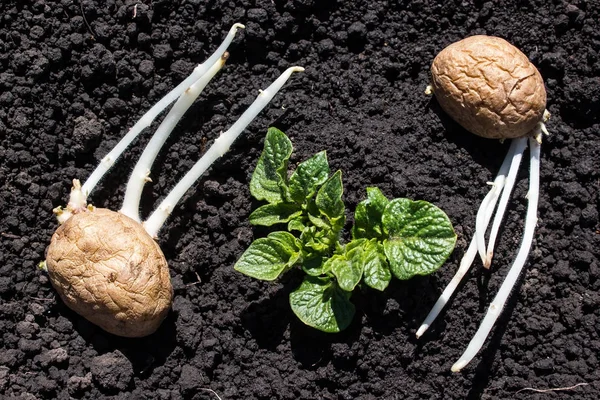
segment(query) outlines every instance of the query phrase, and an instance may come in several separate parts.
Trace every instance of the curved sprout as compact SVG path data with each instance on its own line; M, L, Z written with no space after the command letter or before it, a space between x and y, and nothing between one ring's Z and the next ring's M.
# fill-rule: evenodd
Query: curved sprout
M138 121L112 150L102 159L100 163L85 182L81 188L84 198L84 204L87 197L106 173L112 166L117 159L138 135L143 130L150 125L155 118L170 104L178 98L191 85L195 82L207 72L209 68L217 62L225 52L227 48L234 38L237 30L245 28L244 24L235 23L230 29L226 37L222 43L207 61L197 66L191 74L183 81L166 95L141 117Z
M514 262L510 269L508 274L500 288L496 296L490 305L488 311L475 335L470 342L467 348L461 357L451 368L452 372L457 372L466 366L479 351L501 312L523 268L530 250L537 221L537 211L539 195L539 175L540 143L533 138L530 138L530 176L527 211L522 242Z
M159 151L174 128L213 77L220 71L228 57L228 53L224 53L211 67L207 72L188 88L184 91L158 128L147 145L135 166L128 182L122 208L120 212L140 223L139 206L144 184L149 180L150 169Z
M492 188L485 197L481 204L476 217L476 224L475 235L478 252L483 262L485 259L485 235L491 214L492 214L500 194L504 187L505 179L509 169L511 159L514 154L514 147L512 144L502 164L499 172L496 178L492 184ZM489 268L489 265L486 266L484 262L484 267Z
M416 333L418 339L429 327L437 317L448 301L471 266L478 252L481 256L481 245L485 251L484 235L491 218L498 195L501 191L503 197L509 198L513 185L506 185L505 176L517 173L512 169L519 166L523 151L527 143L527 138L519 138L512 141L508 152L503 162L492 188L485 197L478 211L476 225L476 231L468 249L461 260L459 268L452 279L436 302L432 309ZM496 200L489 200L494 196ZM518 164L514 160L519 159Z
M422 324L417 331L416 336L418 339L424 334L437 317L451 297L461 281L470 268L477 254L477 244L476 239L474 236L467 250L461 260L459 268L434 305Z
M73 214L84 211L88 208L87 196L122 153L144 128L148 126L169 104L178 99L149 142L133 171L127 186L124 202L120 212L136 221L140 222L139 205L144 183L149 181L150 168L165 141L179 121L205 87L222 67L228 56L226 49L233 39L237 30L245 26L237 22L232 27L221 45L205 63L201 64L182 82L140 118L127 134L102 160L99 165L83 185L77 179L73 180L73 185L66 209L58 207L53 210L61 224L70 218ZM214 161L227 152L233 142L283 86L293 73L305 70L298 66L289 68L273 83L265 91L261 91L257 99L230 129L219 137L207 152L175 187L143 225L148 233L154 238L176 204L189 188L210 166Z
M530 249L537 220L537 210L539 194L539 164L542 133L547 134L547 130L544 123L540 122L529 139L526 137L514 139L492 188L483 201L478 212L476 232L469 246L462 259L458 270L437 301L416 333L417 338L423 335L434 321L446 304L471 266L477 254L485 253L484 265L490 266L497 234L512 191L521 162L522 156L529 140L530 146L530 177L527 212L522 242L509 272L498 293L489 307L480 327L461 357L452 367L452 372L458 372L469 363L481 348L502 310L524 266ZM500 202L494 219L487 250L485 246L484 235L492 216L497 200L501 194ZM549 115L546 111L544 115L544 121L548 119Z
M490 265L491 265L495 243L500 226L502 222L505 211L516 180L516 176L520 165L523 153L527 145L527 138L520 138L512 141L511 146L515 146L514 156L512 157L510 169L505 181L505 185L494 219L490 233L484 266L487 265L488 269Z
M234 141L256 116L272 99L290 77L292 73L304 71L304 67L289 67L281 76L266 89L261 91L256 99L251 105L233 125L217 139L204 155L180 181L171 191L146 221L144 224L145 229L152 237L156 237L159 230L170 214L173 208L189 188L210 166L214 161L225 154Z

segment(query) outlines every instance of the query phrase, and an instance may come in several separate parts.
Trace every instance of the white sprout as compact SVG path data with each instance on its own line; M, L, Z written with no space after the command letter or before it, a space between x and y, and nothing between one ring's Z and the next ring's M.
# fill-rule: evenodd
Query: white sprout
M150 180L149 176L151 167L162 146L178 122L200 94L209 82L223 66L229 54L225 52L222 57L200 78L187 89L183 93L169 112L156 131L147 145L134 168L127 185L122 208L120 212L137 221L140 222L139 211L139 206L144 184Z
M228 56L226 49L233 39L238 28L244 28L243 24L234 24L223 42L212 56L204 63L196 67L193 73L142 116L140 120L131 128L127 134L102 160L82 187L78 180L74 180L67 209L58 208L54 210L60 223L65 222L71 215L87 209L87 197L115 161L144 128L148 127L152 122L171 102L177 100L145 148L130 177L120 212L140 223L139 206L144 184L149 181L150 169L159 151L174 128L202 91L223 66ZM287 69L265 90L261 90L257 98L228 131L220 135L209 149L164 199L143 225L150 236L155 237L176 204L197 179L220 157L226 153L233 142L272 99L283 86L294 72L302 72L304 68L295 66Z
M530 173L527 212L525 222L523 238L515 259L510 269L508 274L495 297L490 305L486 314L478 330L470 342L466 350L456 363L451 368L452 372L457 372L466 366L479 351L504 307L505 303L513 288L523 268L531 247L534 232L537 221L537 210L539 194L539 172L540 150L541 146L535 138L530 138Z
M416 336L418 339L423 335L434 321L445 306L467 272L472 264L477 254L477 246L476 239L474 236L467 250L461 260L459 268L436 302L424 321L417 331ZM486 227L489 222L489 218L486 222Z
M492 214L498 199L504 187L505 179L508 172L511 160L514 154L514 145L511 144L508 152L502 164L498 174L492 185L491 189L485 197L481 204L477 214L476 221L475 237L478 251L486 268L490 268L485 263L485 252L486 248L485 243L485 235L491 214Z
M513 139L510 148L490 191L483 200L477 215L475 234L460 263L459 269L436 302L432 309L416 333L418 339L431 325L449 300L479 253L486 268L490 266L492 260L495 241L514 185L523 154L529 139L530 149L530 173L527 212L522 242L507 276L495 298L489 307L481 325L462 356L452 367L452 372L458 372L468 364L481 348L503 308L523 268L533 240L533 236L537 220L537 210L539 194L539 164L541 141L541 133L548 134L545 126L542 121L535 130L533 137ZM485 234L500 195L500 199L492 227L487 248L485 244ZM544 113L544 122L550 114Z
M171 191L151 215L144 224L145 229L152 237L156 236L158 231L170 214L174 206L181 198L189 188L210 166L213 162L226 153L233 142L256 116L272 99L294 72L301 72L305 69L296 66L288 68L281 76L266 89L260 91L258 96L252 104L232 126L215 140L213 144L191 169Z
M527 145L527 138L519 138L513 140L511 144L511 148L515 147L509 171L505 181L505 185L494 219L490 233L484 266L488 268L491 264L495 243L500 226L502 222L505 211L516 180L517 173L521 162L523 153Z
M503 196L509 197L512 185L506 187L506 176L511 174L515 158L521 159L523 149L520 144L524 146L527 142L526 138L513 140L492 187L482 202L477 214L475 234L467 250L461 260L459 268L452 279L436 302L434 306L416 333L418 339L430 326L445 306L463 278L470 268L478 252L481 255L485 248L484 236L490 221L499 194L501 191Z
M160 114L165 108L179 97L189 87L206 73L210 67L214 65L222 56L234 38L237 30L245 28L243 24L236 23L231 27L229 32L223 42L211 56L208 60L197 66L191 74L183 81L166 95L141 117L138 121L112 150L102 159L100 163L85 182L81 188L83 195L87 197L109 169L110 169L116 160L137 136L147 127L151 124L158 114Z

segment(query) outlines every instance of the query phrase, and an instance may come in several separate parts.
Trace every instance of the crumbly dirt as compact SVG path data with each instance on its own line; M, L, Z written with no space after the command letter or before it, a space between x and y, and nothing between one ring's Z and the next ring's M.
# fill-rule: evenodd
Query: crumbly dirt
M217 399L276 399L597 399L600 388L600 225L600 5L598 1L333 1L329 0L199 1L138 0L12 1L0 3L0 396L4 399ZM258 92L290 65L304 65L306 72L297 74L221 160L190 191L160 233L159 242L169 263L176 296L172 311L157 333L142 339L123 339L108 334L66 308L38 266L57 223L50 210L66 203L72 178L86 179L97 163L147 109L216 48L234 21L247 24L230 48L231 58L179 126L159 156L143 197L142 212L146 216L211 142L237 118ZM352 295L358 314L350 327L341 334L324 334L303 326L290 311L287 299L302 277L293 273L274 283L258 282L234 272L233 264L258 232L246 220L257 204L250 200L248 184L269 125L285 130L295 145L292 165L320 150L327 150L331 166L344 172L346 206L351 211L365 195L365 186L378 185L387 196L429 200L444 209L456 226L458 246L446 265L432 276L393 282L384 294L365 289ZM471 135L442 113L435 100L424 95L430 62L447 44L473 34L500 35L521 49L539 69L547 85L550 135L543 144L539 219L532 250L519 284L480 355L461 373L449 372L475 330L518 248L526 205L527 162L521 170L490 273L477 262L448 309L419 341L414 333L456 268L473 233L476 211L509 146ZM146 131L90 196L95 205L118 210L128 174L150 136ZM540 393L520 389L565 387L587 382L569 391Z

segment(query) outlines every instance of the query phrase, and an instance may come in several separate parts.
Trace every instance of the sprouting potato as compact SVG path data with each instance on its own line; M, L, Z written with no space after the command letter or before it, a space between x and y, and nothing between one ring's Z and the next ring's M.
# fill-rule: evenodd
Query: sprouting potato
M60 226L54 234L41 267L47 271L52 284L68 307L108 332L125 337L142 337L153 333L160 325L170 310L173 294L167 262L156 241L159 231L179 200L194 183L215 161L226 153L233 142L280 90L294 72L303 71L302 67L290 67L259 95L233 126L221 134L192 168L175 186L145 221L140 217L139 208L144 184L150 181L150 169L160 149L176 125L204 88L223 66L228 56L226 50L238 30L245 26L235 23L224 41L206 62L197 66L189 76L141 117L117 145L105 156L83 185L75 178L67 206L54 209ZM132 172L127 185L122 207L118 212L94 207L87 202L88 195L132 141L172 102L176 102L148 143Z
M442 109L469 132L488 138L515 138L525 136L542 120L546 106L546 92L542 78L538 70L520 50L502 38L479 35L466 38L450 45L441 51L435 58L431 67L431 86Z
M46 262L50 279L63 301L76 312L108 332L125 337L145 336L155 331L168 313L173 295L168 266L164 256L156 241L145 231L141 224L120 213L99 207L73 215L54 232L48 251Z
M479 253L484 267L489 268L493 259L495 242L516 178L523 154L529 141L530 151L530 168L528 202L522 241L508 274L488 310L478 330L459 359L451 368L455 373L465 367L478 353L498 318L524 266L532 244L537 220L540 180L539 175L542 133L548 134L544 123L549 117L546 107L546 93L540 73L522 52L502 38L484 36L473 36L450 45L441 51L434 60L431 69L431 84L425 93L433 92L444 111L470 132L488 138L511 139L511 145L489 192L483 200L477 214L474 236L460 263L459 268L416 333L417 337L423 335L447 303ZM494 218L487 245L484 239L493 214Z

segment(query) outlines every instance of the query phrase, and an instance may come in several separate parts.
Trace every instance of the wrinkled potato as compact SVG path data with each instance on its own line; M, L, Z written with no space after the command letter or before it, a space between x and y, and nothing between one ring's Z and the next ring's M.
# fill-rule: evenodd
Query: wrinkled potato
M546 93L542 77L536 68L520 50L501 38L480 35L469 37L448 46L437 55L431 67L432 89L442 109L467 130L477 135L489 138L513 138L525 136L542 120L546 105Z
M64 302L76 312L108 332L125 337L142 337L154 332L166 316L172 303L173 292L167 263L159 246L146 232L141 224L122 214L106 209L97 208L92 210L75 214L59 227L53 236L47 253L46 264L51 282Z

